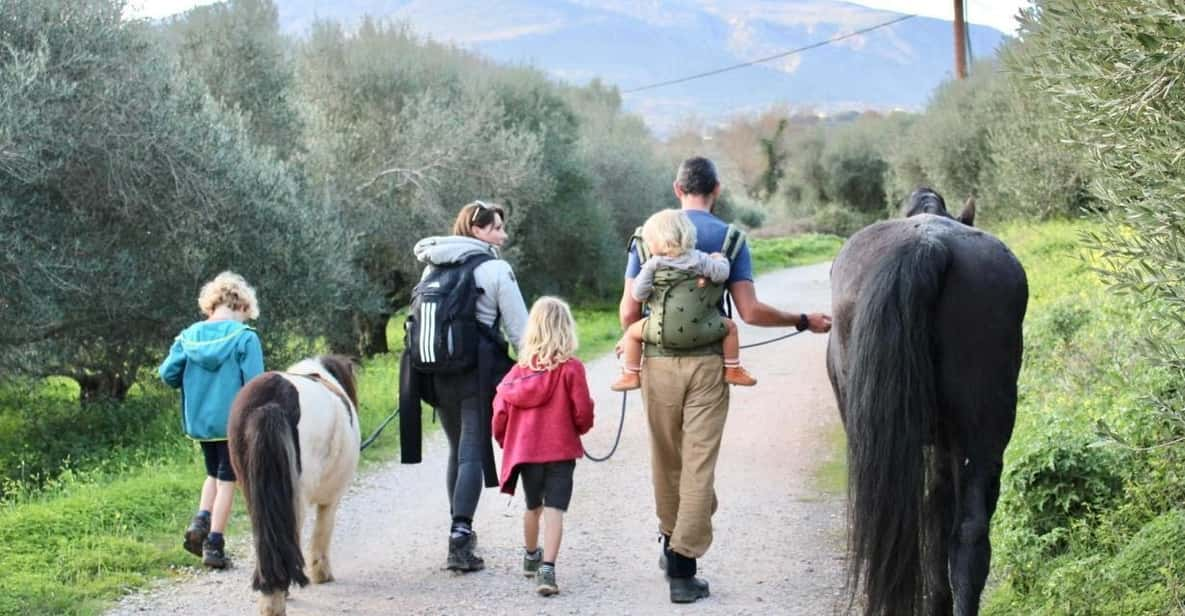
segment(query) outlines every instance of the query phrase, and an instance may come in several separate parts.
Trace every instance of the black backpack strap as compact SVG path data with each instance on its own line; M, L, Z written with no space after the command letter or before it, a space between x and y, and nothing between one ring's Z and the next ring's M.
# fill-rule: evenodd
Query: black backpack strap
M470 275L477 267L486 262L495 259L495 257L487 252L482 252L471 255L461 262L458 266L466 269Z
M472 255L466 258L459 266L467 269L467 275L471 277L478 266L495 259L493 255L484 252ZM492 327L494 331L498 331L500 324L501 316L500 311L496 316L495 321ZM475 287L479 295L485 294L485 289L476 285L476 281L474 281Z

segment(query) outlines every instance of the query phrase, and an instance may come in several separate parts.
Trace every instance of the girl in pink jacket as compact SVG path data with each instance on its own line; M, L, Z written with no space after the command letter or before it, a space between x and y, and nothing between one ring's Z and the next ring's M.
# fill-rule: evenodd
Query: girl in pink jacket
M583 364L573 356L578 346L574 320L567 304L558 298L542 297L531 308L517 363L501 382L494 400L493 435L503 450L500 481L502 492L512 495L521 476L527 509L524 515L525 553L522 572L529 577L535 576L538 594L549 596L559 592L555 577L555 564L562 537L563 517L571 499L575 462L584 452L579 438L593 426L593 402L589 393ZM538 549L541 516L544 521L543 550Z

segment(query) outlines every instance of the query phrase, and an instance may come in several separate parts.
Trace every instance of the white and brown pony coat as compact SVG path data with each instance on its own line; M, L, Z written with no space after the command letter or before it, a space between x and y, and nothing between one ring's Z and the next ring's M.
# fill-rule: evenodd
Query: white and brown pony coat
M235 398L229 418L228 437L231 461L245 497L255 537L256 563L252 587L264 593L259 602L259 613L271 616L285 614L285 599L290 585L333 581L329 560L329 546L337 508L356 471L360 453L360 433L357 412L357 396L352 363L342 357L324 356L300 361L284 372L266 372L250 380ZM306 557L299 547L305 509L310 504L317 507L316 523Z

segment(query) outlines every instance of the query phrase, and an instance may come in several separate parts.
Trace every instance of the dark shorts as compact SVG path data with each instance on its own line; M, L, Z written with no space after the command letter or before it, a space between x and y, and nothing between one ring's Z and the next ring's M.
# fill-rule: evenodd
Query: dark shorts
M575 460L522 464L517 468L525 495L527 509L535 509L544 506L564 511L568 508L572 496Z
M207 476L216 478L221 481L234 482L236 479L229 458L229 450L227 441L202 441L200 445L203 453Z

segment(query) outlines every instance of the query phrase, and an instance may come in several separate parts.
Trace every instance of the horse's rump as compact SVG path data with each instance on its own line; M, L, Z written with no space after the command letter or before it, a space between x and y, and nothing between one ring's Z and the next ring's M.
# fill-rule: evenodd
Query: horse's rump
M943 216L925 214L874 224L851 237L833 263L832 276L834 327L828 350L828 367L848 436L850 553L849 590L855 594L863 584L867 614L910 614L919 612L926 601L950 602L945 549L956 514L956 494L962 464L951 464L951 456L989 466L1002 455L1014 420L1016 378L1020 367L1021 329L1028 294L1023 269L1003 244L989 235Z

